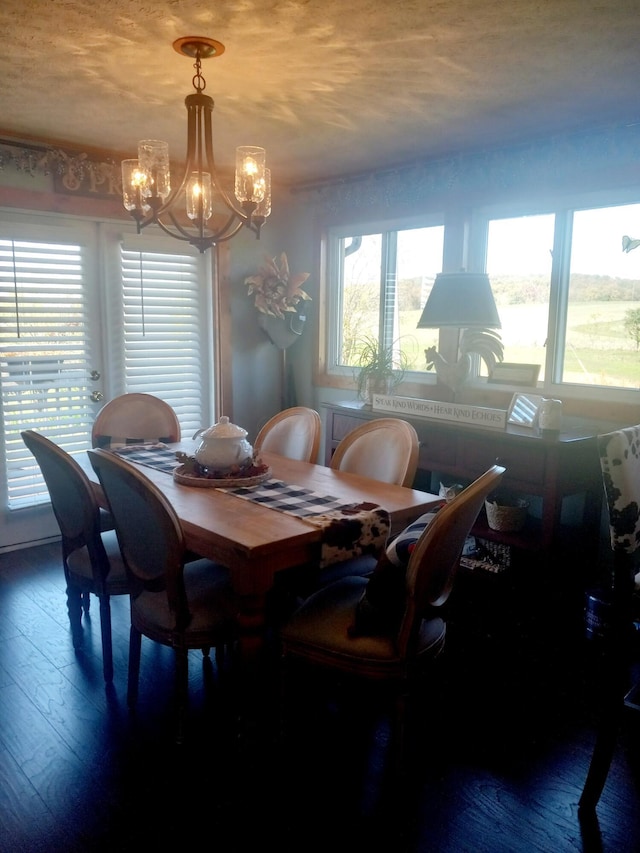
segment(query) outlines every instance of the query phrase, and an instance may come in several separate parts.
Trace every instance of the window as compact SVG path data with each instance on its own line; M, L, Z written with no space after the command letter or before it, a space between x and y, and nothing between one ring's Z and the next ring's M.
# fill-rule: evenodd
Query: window
M423 351L432 344L449 353L456 340L433 329L415 329L436 274L443 270L487 270L501 318L505 362L540 366L538 383L548 394L594 396L609 388L617 399L628 400L628 392L640 389L640 206L627 190L625 195L572 200L544 208L500 211L496 208L448 214L447 226L435 221L385 223L385 227L343 227L330 230L328 242L328 307L326 371L352 378L362 340L371 336L386 346L396 342L408 358L413 382L429 382ZM486 378L486 364L477 358L473 369Z
M610 207L564 210L554 213L489 220L488 227L486 270L490 278L501 319L506 362L541 364L540 380L553 384L636 389L640 387L640 253L632 254L634 228L640 234L640 203ZM623 252L623 237L631 238L626 244L630 251Z
M640 232L640 204L616 207L574 211L572 219L564 347L560 348L557 382L640 389L640 251L634 254L623 252L621 239Z
M330 287L328 337L328 369L350 374L358 362L358 353L365 339L374 338L387 347L397 344L408 359L411 370L425 371L424 348L433 342L434 330L416 330L421 312L436 275L442 268L444 225L438 224L393 230L345 229L332 231L329 240Z
M544 379L546 345L549 332L549 313L555 218L554 214L544 214L505 219L490 220L488 230L486 271L489 276L502 326L500 333L504 347L504 362L540 364L539 381Z

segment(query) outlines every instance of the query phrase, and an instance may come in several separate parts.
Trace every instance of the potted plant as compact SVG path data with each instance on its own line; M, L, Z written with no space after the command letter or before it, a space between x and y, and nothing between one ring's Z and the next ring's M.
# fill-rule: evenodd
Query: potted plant
M366 403L371 404L373 394L379 394L390 395L400 383L409 365L408 358L400 347L398 340L387 346L382 345L378 339L372 336L366 336L359 343L357 349L357 389L358 397Z

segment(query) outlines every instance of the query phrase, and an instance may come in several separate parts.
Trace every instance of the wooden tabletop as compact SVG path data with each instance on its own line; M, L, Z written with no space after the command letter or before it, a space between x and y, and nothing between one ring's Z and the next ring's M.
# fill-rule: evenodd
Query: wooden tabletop
M181 521L188 547L193 551L222 563L230 569L234 585L239 593L246 595L264 594L272 585L274 572L309 562L313 557L322 534L318 527L294 516L233 495L216 488L201 488L176 483L171 475L144 465L132 463L159 487L175 509ZM384 507L389 513L393 531L397 532L442 500L437 495L384 483L357 475L338 472L324 466L287 459L276 454L264 452L261 459L272 468L273 477L323 495L332 495L347 503L370 502ZM88 463L87 471L103 504L97 477ZM184 442L170 447L192 451L192 446Z

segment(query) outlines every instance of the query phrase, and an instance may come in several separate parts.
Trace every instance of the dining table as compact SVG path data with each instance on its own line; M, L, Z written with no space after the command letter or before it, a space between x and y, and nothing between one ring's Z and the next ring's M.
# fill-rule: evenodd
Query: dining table
M265 638L267 597L278 572L298 567L301 572L318 561L324 529L313 518L297 516L295 511L276 509L271 505L251 499L250 488L239 495L230 480L229 487L201 487L177 481L171 469L178 465L177 451L192 455L197 444L188 441L162 445L167 463L157 467L142 454L127 452L120 454L151 480L168 500L178 515L184 534L186 546L190 551L228 567L231 585L239 598L239 645L242 659L249 661L261 650ZM266 451L260 454L262 462L269 467L269 482L286 485L297 491L324 499L331 498L329 505L372 506L386 509L391 534L399 532L418 517L443 502L438 495L335 470L327 466L294 460ZM87 457L84 467L91 481L100 505L108 507L98 479Z

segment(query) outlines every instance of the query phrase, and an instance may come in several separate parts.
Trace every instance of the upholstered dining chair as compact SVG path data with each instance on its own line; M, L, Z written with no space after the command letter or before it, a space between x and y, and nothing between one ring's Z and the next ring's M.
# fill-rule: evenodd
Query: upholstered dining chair
M581 812L593 813L605 785L615 748L625 702L625 695L629 689L634 595L640 594L640 574L634 554L640 546L640 424L597 436L597 441L607 510L612 563L605 566L605 573L611 580L608 592L609 615L602 629L600 670L601 676L600 692L601 706L595 744L586 780L579 803Z
M118 444L155 441L176 442L181 439L181 430L178 418L173 408L163 400L153 395L142 393L127 393L114 398L105 404L98 413L92 427L92 447L103 447Z
M51 440L33 430L26 430L21 433L24 442L37 461L49 492L53 511L60 529L68 611L74 647L78 650L82 645L82 613L89 610L91 593L99 598L104 680L111 683L113 676L110 596L128 594L129 586L111 516L101 512L88 477L74 458Z
M88 451L115 521L115 528L130 584L131 617L127 698L130 709L137 703L142 637L172 648L175 654L175 691L177 718L176 741L181 744L184 739L188 700L188 654L190 649L200 649L206 657L211 647L219 648L234 643L237 631L237 601L231 589L227 569L207 559L187 561L188 555L179 518L160 490L141 472L109 450L96 449Z
M415 428L408 422L398 418L380 418L364 423L349 433L339 442L329 463L332 469L358 474L384 482L405 486L411 486L417 469L419 453L419 439Z
M386 559L379 562L371 577L347 576L319 590L306 600L281 627L279 633L283 671L283 713L286 717L286 703L291 681L290 664L294 660L343 677L352 677L393 689L395 696L395 723L402 754L406 703L412 689L427 673L444 648L447 625L442 613L452 588L464 543L487 497L498 485L505 471L503 467L494 465L436 513L414 543L405 568Z
M419 439L415 428L408 422L395 418L379 418L365 423L351 431L341 440L330 461L332 469L361 475L384 482L411 487L417 469L419 453ZM286 597L300 599L343 576L357 573L355 564L346 569L340 562L323 569L310 568L304 573L284 573L278 580L277 588L280 595L281 607L287 608ZM358 573L368 576L375 564L373 557L362 557L358 563Z
M319 413L310 407L296 406L281 411L268 420L259 431L254 441L254 450L258 451L263 450L273 452L291 459L310 462L316 462L319 449L321 433L321 419Z

